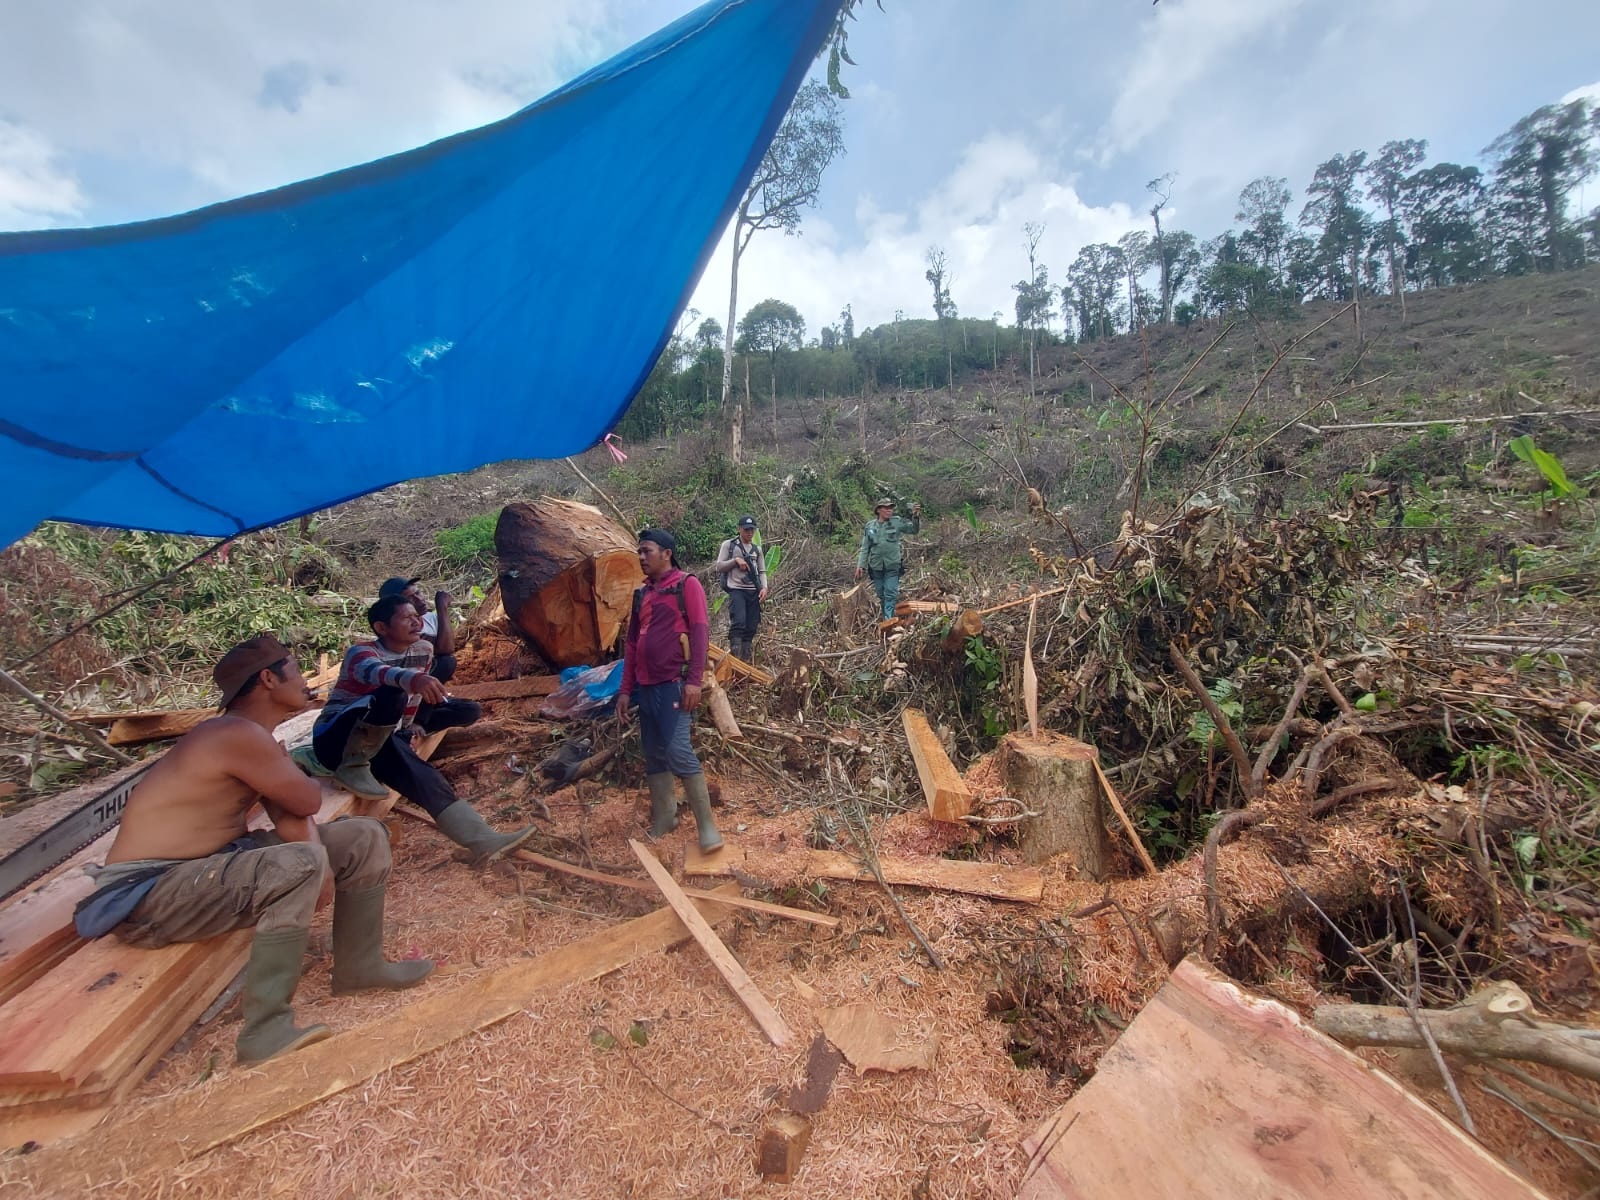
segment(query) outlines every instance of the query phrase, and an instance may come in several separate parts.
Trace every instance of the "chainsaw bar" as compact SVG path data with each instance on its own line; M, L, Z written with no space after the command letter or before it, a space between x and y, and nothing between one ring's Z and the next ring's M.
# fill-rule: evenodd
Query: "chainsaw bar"
M124 779L40 833L0 861L0 900L7 898L66 860L118 824L131 792L148 770L147 766Z

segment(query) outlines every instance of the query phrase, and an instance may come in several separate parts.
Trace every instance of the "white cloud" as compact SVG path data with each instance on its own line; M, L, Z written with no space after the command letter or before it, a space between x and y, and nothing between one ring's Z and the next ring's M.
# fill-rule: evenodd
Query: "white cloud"
M1561 97L1560 103L1564 105L1580 98L1588 99L1592 104L1600 105L1600 80L1593 83L1574 89Z
M1122 203L1094 207L1080 198L1073 179L1047 159L1026 137L1013 133L991 133L966 147L953 169L912 212L884 209L869 196L858 197L854 210L859 243L816 215L808 214L799 237L758 234L741 260L738 316L769 295L795 305L806 318L808 335L813 337L849 303L858 329L892 320L898 308L911 317L932 317L932 289L924 278L926 250L936 244L947 252L952 296L962 314L983 320L999 310L1010 322L1016 297L1011 285L1028 275L1022 226L1033 221L1046 227L1037 254L1057 284L1083 244L1115 240L1130 228L1144 226L1144 216ZM726 320L731 250L724 236L691 301L704 314Z
M282 0L274 4L173 4L166 0L82 0L71 5L23 7L7 18L7 36L0 40L0 113L20 120L63 154L91 158L101 165L86 197L91 207L123 204L108 176L160 178L165 200L201 203L256 191L394 153L507 115L630 41L616 29L615 0L461 0L445 5L432 0ZM188 193L170 181L187 178Z
M19 124L0 119L0 227L41 227L67 223L82 214L85 204L77 179L62 164L59 156L45 139Z
M1284 30L1303 0L1170 0L1153 8L1139 30L1139 45L1124 73L1103 133L1101 160L1133 149L1153 133L1206 104L1204 80L1226 63L1232 71L1248 70L1260 61L1245 54L1251 43L1266 34Z

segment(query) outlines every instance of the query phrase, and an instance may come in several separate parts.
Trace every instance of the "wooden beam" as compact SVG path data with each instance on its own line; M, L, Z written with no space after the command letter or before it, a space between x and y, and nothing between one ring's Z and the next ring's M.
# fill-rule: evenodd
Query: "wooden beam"
M1157 874L1158 870L1137 832L1126 811L1116 790L1100 765L1097 755L1093 762L1095 772L1107 798L1147 873L1152 875Z
M791 1113L779 1113L767 1118L757 1143L757 1169L767 1181L786 1184L792 1182L799 1171L812 1132L809 1118Z
M27 1157L11 1180L31 1182L41 1194L59 1190L67 1179L76 1195L145 1172L166 1171L261 1127L523 1011L533 995L601 977L645 955L667 949L690 936L673 910L664 909L577 940L546 954L485 972L461 986L435 989L425 997L365 1025L339 1033L322 1042L143 1106L136 1115ZM717 904L700 902L711 920L728 912Z
M112 745L121 746L142 744L152 741L179 738L202 723L219 715L216 708L205 708L129 715L119 718L111 724L107 739Z
M776 678L769 673L732 655L721 647L711 643L708 647L708 660L717 669L725 667L733 673L750 679L763 686L772 686Z
M959 822L973 810L975 798L931 728L924 713L919 709L907 707L902 713L903 726L931 817L938 821Z
M660 862L638 840L630 839L629 845L666 900L677 913L714 966L738 997L773 1044L782 1047L792 1040L793 1034L781 1016L760 991L739 962L727 949Z
M509 680L450 685L449 690L450 697L477 701L546 696L554 693L560 686L560 675L538 675Z
M885 883L970 894L996 899L1037 903L1043 898L1043 875L1037 868L945 859L905 859L880 856L879 863ZM844 853L809 849L801 861L801 869L807 877L847 881L877 882L870 869ZM691 845L686 852L685 874L695 876L728 875L748 861L744 848L726 843L722 850L706 856Z
M1248 1200L1293 1196L1311 1200L1343 1200L1347 1197L1405 1197L1410 1200L1532 1200L1543 1195L1408 1089L1309 1027L1287 1006L1255 997L1208 967L1186 959L1101 1059L1093 1078L1023 1143L1030 1156L1018 1200L1119 1200L1132 1196L1220 1196Z

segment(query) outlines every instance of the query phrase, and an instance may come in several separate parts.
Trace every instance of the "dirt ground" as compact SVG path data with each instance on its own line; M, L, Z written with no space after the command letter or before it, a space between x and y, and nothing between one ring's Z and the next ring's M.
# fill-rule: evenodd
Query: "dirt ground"
M1070 1057L1086 1069L1166 977L1158 952L1135 946L1116 911L1068 922L1066 917L1105 895L1103 885L1076 880L1065 857L1047 864L1044 902L1036 907L899 888L902 904L947 962L933 971L875 884L827 883L820 905L844 922L836 932L744 912L721 924L723 938L797 1035L787 1048L772 1047L694 944L642 958L605 978L533 997L524 1011L483 1032L387 1072L170 1172L121 1178L93 1193L111 1197L730 1197L1012 1197L1028 1168L1021 1139L1071 1094L1078 1070L1019 1069L1012 1059L1014 1026L995 1016L1026 973L1003 945L1058 923L1072 938L1042 969L1067 985L1062 995L1087 1011ZM520 866L470 872L433 829L391 817L395 848L387 940L389 955L434 955L443 965L427 989L445 989L522 955L536 955L656 907L649 897ZM909 1038L937 1038L933 1069L859 1075L845 1064L814 1126L801 1175L790 1187L764 1182L754 1168L754 1142L763 1121L803 1079L819 1006L864 1001L900 1023ZM626 838L640 836L648 803L642 792L586 783L552 797L553 822L535 848L570 858L572 843L586 838L599 868L632 875ZM740 782L724 778L720 824L781 901L801 904L799 865L812 815L805 808L762 818ZM237 1005L169 1054L117 1120L136 1122L164 1097L196 1087L226 1090L241 1074L232 1063ZM1316 872L1380 872L1397 854L1389 812L1353 805L1349 814L1317 826L1316 864L1299 875L1314 890ZM1558 1196L1582 1193L1570 1156L1530 1139L1526 1122L1469 1086L1484 1140ZM1273 905L1265 854L1285 855L1309 835L1284 807L1262 836L1223 848L1218 878L1239 909ZM297 998L297 1017L349 1030L413 1000L419 993L331 998L328 991L327 913L314 929L311 961ZM1113 893L1135 914L1165 903L1185 920L1192 940L1205 921L1198 854L1155 877L1119 880ZM953 836L915 812L895 817L883 833L882 854L930 854L949 849ZM19 1158L0 1164L0 1196L83 1196L72 1177L22 1183ZM1312 967L1279 970L1266 990L1304 1010L1319 998ZM1449 1103L1425 1069L1399 1055L1371 1053L1442 1108ZM695 832L689 819L657 848L676 873Z

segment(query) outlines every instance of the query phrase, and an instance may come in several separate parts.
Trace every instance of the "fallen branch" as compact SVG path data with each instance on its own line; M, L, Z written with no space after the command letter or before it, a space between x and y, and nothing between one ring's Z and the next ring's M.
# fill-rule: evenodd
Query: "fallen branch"
M1248 803L1257 793L1252 776L1252 768L1241 743L1228 718L1203 684L1194 670L1176 644L1169 642L1169 657L1208 714L1223 737L1235 765L1238 784Z
M94 747L109 755L115 761L122 764L133 764L136 760L111 745L99 732L91 726L75 721L64 712L29 689L6 670L0 667L0 683L20 697L67 727L80 731Z
M1339 789L1317 801L1311 806L1310 815L1314 818L1322 817L1345 801L1357 796L1374 792L1390 790L1402 786L1396 780L1386 777L1352 784Z

